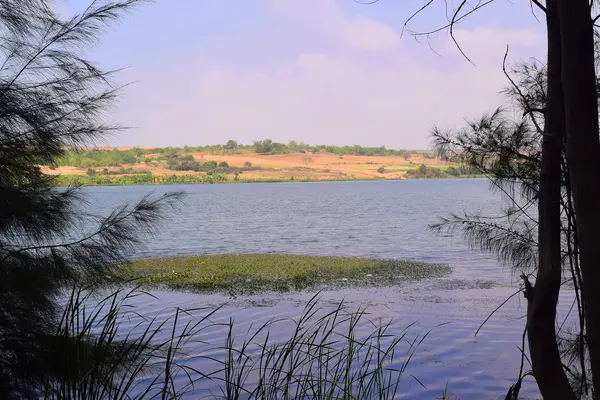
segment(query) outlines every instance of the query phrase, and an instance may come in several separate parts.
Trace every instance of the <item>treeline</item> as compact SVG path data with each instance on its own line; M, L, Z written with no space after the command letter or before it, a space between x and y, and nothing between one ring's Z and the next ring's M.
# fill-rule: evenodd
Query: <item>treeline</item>
M179 171L187 171L204 172L213 171L226 173L230 173L234 172L225 161L221 162L210 160L202 162L195 160L191 154L185 154L185 150L177 148L165 148L147 149L133 148L126 150L121 150L115 149L109 150L95 149L87 150L79 149L66 151L64 155L57 161L55 166L70 166L87 169L90 176L94 174L94 168L101 167L121 167L118 173L129 173L121 166L129 164L144 164L148 166L161 163L165 165L167 169ZM247 164L244 169L248 170L253 168L251 164Z
M80 185L92 186L113 185L137 185L160 184L189 184L218 183L225 182L229 180L227 176L223 174L187 175L154 175L149 173L130 175L116 175L100 173L92 175L62 175L54 177L54 183L59 186ZM238 181L236 176L233 181Z
M292 141L286 144L274 142L270 139L266 139L261 141L254 141L252 146L242 146L245 148L250 148L259 154L268 154L303 153L307 152L314 153L324 152L339 155L378 156L403 156L407 158L415 154L420 154L428 158L435 158L434 154L431 152L400 149L389 149L384 146L378 147L364 147L359 145L347 146L321 145L310 146L302 142Z
M145 155L147 150L135 148L128 150L117 150L119 149L105 150L97 149L85 150L81 149L65 151L63 155L55 161L55 166L71 166L81 168L104 167L118 167L127 164L132 164L144 162Z
M479 175L478 171L467 165L451 166L445 169L425 166L427 165L423 164L419 168L411 169L406 172L405 178L410 179L437 179L452 178L467 177Z
M262 176L242 177L241 172L237 173L232 176L220 173L209 172L205 174L165 175L155 175L151 173L147 173L130 175L118 175L100 172L92 175L58 175L53 177L53 183L57 186L69 186L74 185L95 186L118 185L132 185L195 184L236 183L265 183L288 182L297 182L357 180L352 174L344 178L336 177L323 177L297 176L286 177L282 176Z
M315 153L324 152L339 155L382 156L405 156L408 158L412 155L420 154L428 158L435 158L433 152L401 149L389 149L384 146L378 147L365 147L358 145L349 146L321 145L310 145L303 142L291 141L287 144L276 142L268 138L263 140L255 141L250 145L241 144L234 140L229 140L224 144L205 146L185 146L181 148L172 148L152 149L151 152L161 150L168 151L173 149L185 152L204 152L212 154L239 154L242 150L251 151L260 154L278 154L301 153Z

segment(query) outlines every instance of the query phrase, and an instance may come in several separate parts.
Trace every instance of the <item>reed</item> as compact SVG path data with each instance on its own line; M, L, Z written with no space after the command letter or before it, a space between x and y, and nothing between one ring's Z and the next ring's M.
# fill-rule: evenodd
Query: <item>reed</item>
M216 323L211 320L222 308L177 309L165 318L143 316L128 302L138 296L153 296L138 289L117 291L99 299L96 293L73 288L65 305L59 331L64 338L77 344L67 351L77 351L79 363L64 368L70 368L68 377L58 381L47 381L44 390L44 399L177 399L182 398L247 399L392 399L396 396L401 380L407 376L407 368L416 350L429 333L419 336L409 335L411 324L395 335L389 332L392 322L382 322L371 318L363 307L353 310L342 302L333 307L323 306L317 294L306 305L298 318L273 319L257 327L251 327L240 336L232 319L225 323ZM214 336L211 329L217 329L224 337L221 343L202 341L200 337ZM132 319L139 321L125 333L122 323ZM274 337L273 328L290 332L284 337Z

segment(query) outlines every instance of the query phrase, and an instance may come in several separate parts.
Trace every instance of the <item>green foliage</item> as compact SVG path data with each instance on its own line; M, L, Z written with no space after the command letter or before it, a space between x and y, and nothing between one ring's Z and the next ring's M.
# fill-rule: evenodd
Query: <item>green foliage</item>
M223 161L219 163L218 166L224 168L229 168L229 164L225 161Z
M107 166L120 166L124 164L132 164L145 161L143 157L138 155L138 150L134 148L130 150L120 150L116 149L110 150L105 150L93 149L91 150L77 149L65 151L63 155L55 161L58 166L72 166L80 168L85 168Z
M339 257L324 257L289 255L254 255L228 255L173 257L137 260L132 265L128 277L144 277L138 282L143 285L165 285L169 288L176 289L182 288L201 291L254 292L276 290L280 291L301 290L309 288L354 286L361 287L394 285L409 280L414 280L440 276L448 272L450 268L440 265L417 262Z
M379 173L383 174L385 172L385 168L384 166L380 166L377 170Z
M225 149L229 150L233 150L237 148L239 146L237 141L233 140L228 140L226 144L224 146Z
M447 175L442 169L438 168L427 167L425 164L421 164L418 169L412 169L407 171L406 176L407 178L424 179L435 179L447 177Z
M255 152L261 154L280 154L287 153L291 152L285 144L274 142L270 139L266 139L261 141L254 141L253 146Z
M111 171L107 169L109 168L104 168L101 173L96 170L92 168L88 168L86 172L87 175L92 177L100 174L105 175L123 175L127 174L132 175L147 175L152 173L148 170L143 170L137 169L120 167L117 171Z
M476 177L481 176L476 169L463 164L456 167L449 167L445 169L433 167L429 167L422 163L418 168L408 170L406 173L406 178L421 179L440 179L447 178L470 177Z
M414 151L388 149L384 146L378 147L365 147L357 145L351 146L341 146L319 145L312 147L313 152L318 151L322 151L340 156L347 155L370 156L397 156L405 154L403 153L415 154L419 154L422 152Z

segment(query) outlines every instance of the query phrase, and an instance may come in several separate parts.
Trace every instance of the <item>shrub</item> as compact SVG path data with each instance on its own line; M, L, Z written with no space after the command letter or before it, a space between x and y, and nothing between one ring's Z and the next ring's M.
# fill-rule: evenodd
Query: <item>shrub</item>
M422 164L419 168L407 171L406 177L413 178L421 179L422 178L426 178L435 179L448 177L448 172L438 168L427 167L426 165Z
M229 168L229 164L225 161L223 161L219 163L218 166L221 167L225 168Z
M252 163L248 161L247 160L244 164L244 167L249 168L253 167L252 166Z
M384 166L380 166L377 170L378 172L383 174L385 172L385 168Z
M312 157L309 156L305 154L302 157L302 162L306 165L310 164L312 161Z
M447 173L452 176L459 176L460 174L459 170L453 167L448 167L446 170Z

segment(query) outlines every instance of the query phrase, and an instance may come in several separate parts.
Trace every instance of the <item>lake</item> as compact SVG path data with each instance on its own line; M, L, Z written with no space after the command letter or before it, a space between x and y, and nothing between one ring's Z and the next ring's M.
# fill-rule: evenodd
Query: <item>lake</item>
M493 316L475 338L474 333L488 315L518 288L519 280L491 257L471 250L458 238L440 237L428 230L428 225L437 221L439 217L479 211L492 215L505 205L499 195L490 192L487 180L428 180L173 186L91 187L83 189L95 209L104 213L125 202L134 202L150 191L158 194L181 189L188 193L181 208L167 216L157 236L136 253L135 257L230 253L274 253L409 259L448 264L454 269L449 277L384 289L380 288L321 293L324 305L344 299L352 307L366 306L372 317L394 320L398 331L416 321L411 330L420 333L435 328L416 352L407 370L426 387L408 376L403 378L401 399L432 399L440 397L447 384L449 394L465 399L503 398L509 386L514 383L519 371L521 342L524 326L525 300L518 294ZM258 295L233 299L224 296L183 293L155 292L157 299L146 298L135 301L144 315L170 315L175 307L184 308L226 304L215 319L234 319L240 332L275 317L286 316L297 317L312 293ZM525 398L538 398L535 386L530 379L521 391ZM573 297L567 292L559 302L560 313L565 314ZM223 332L213 332L202 340L223 340Z

